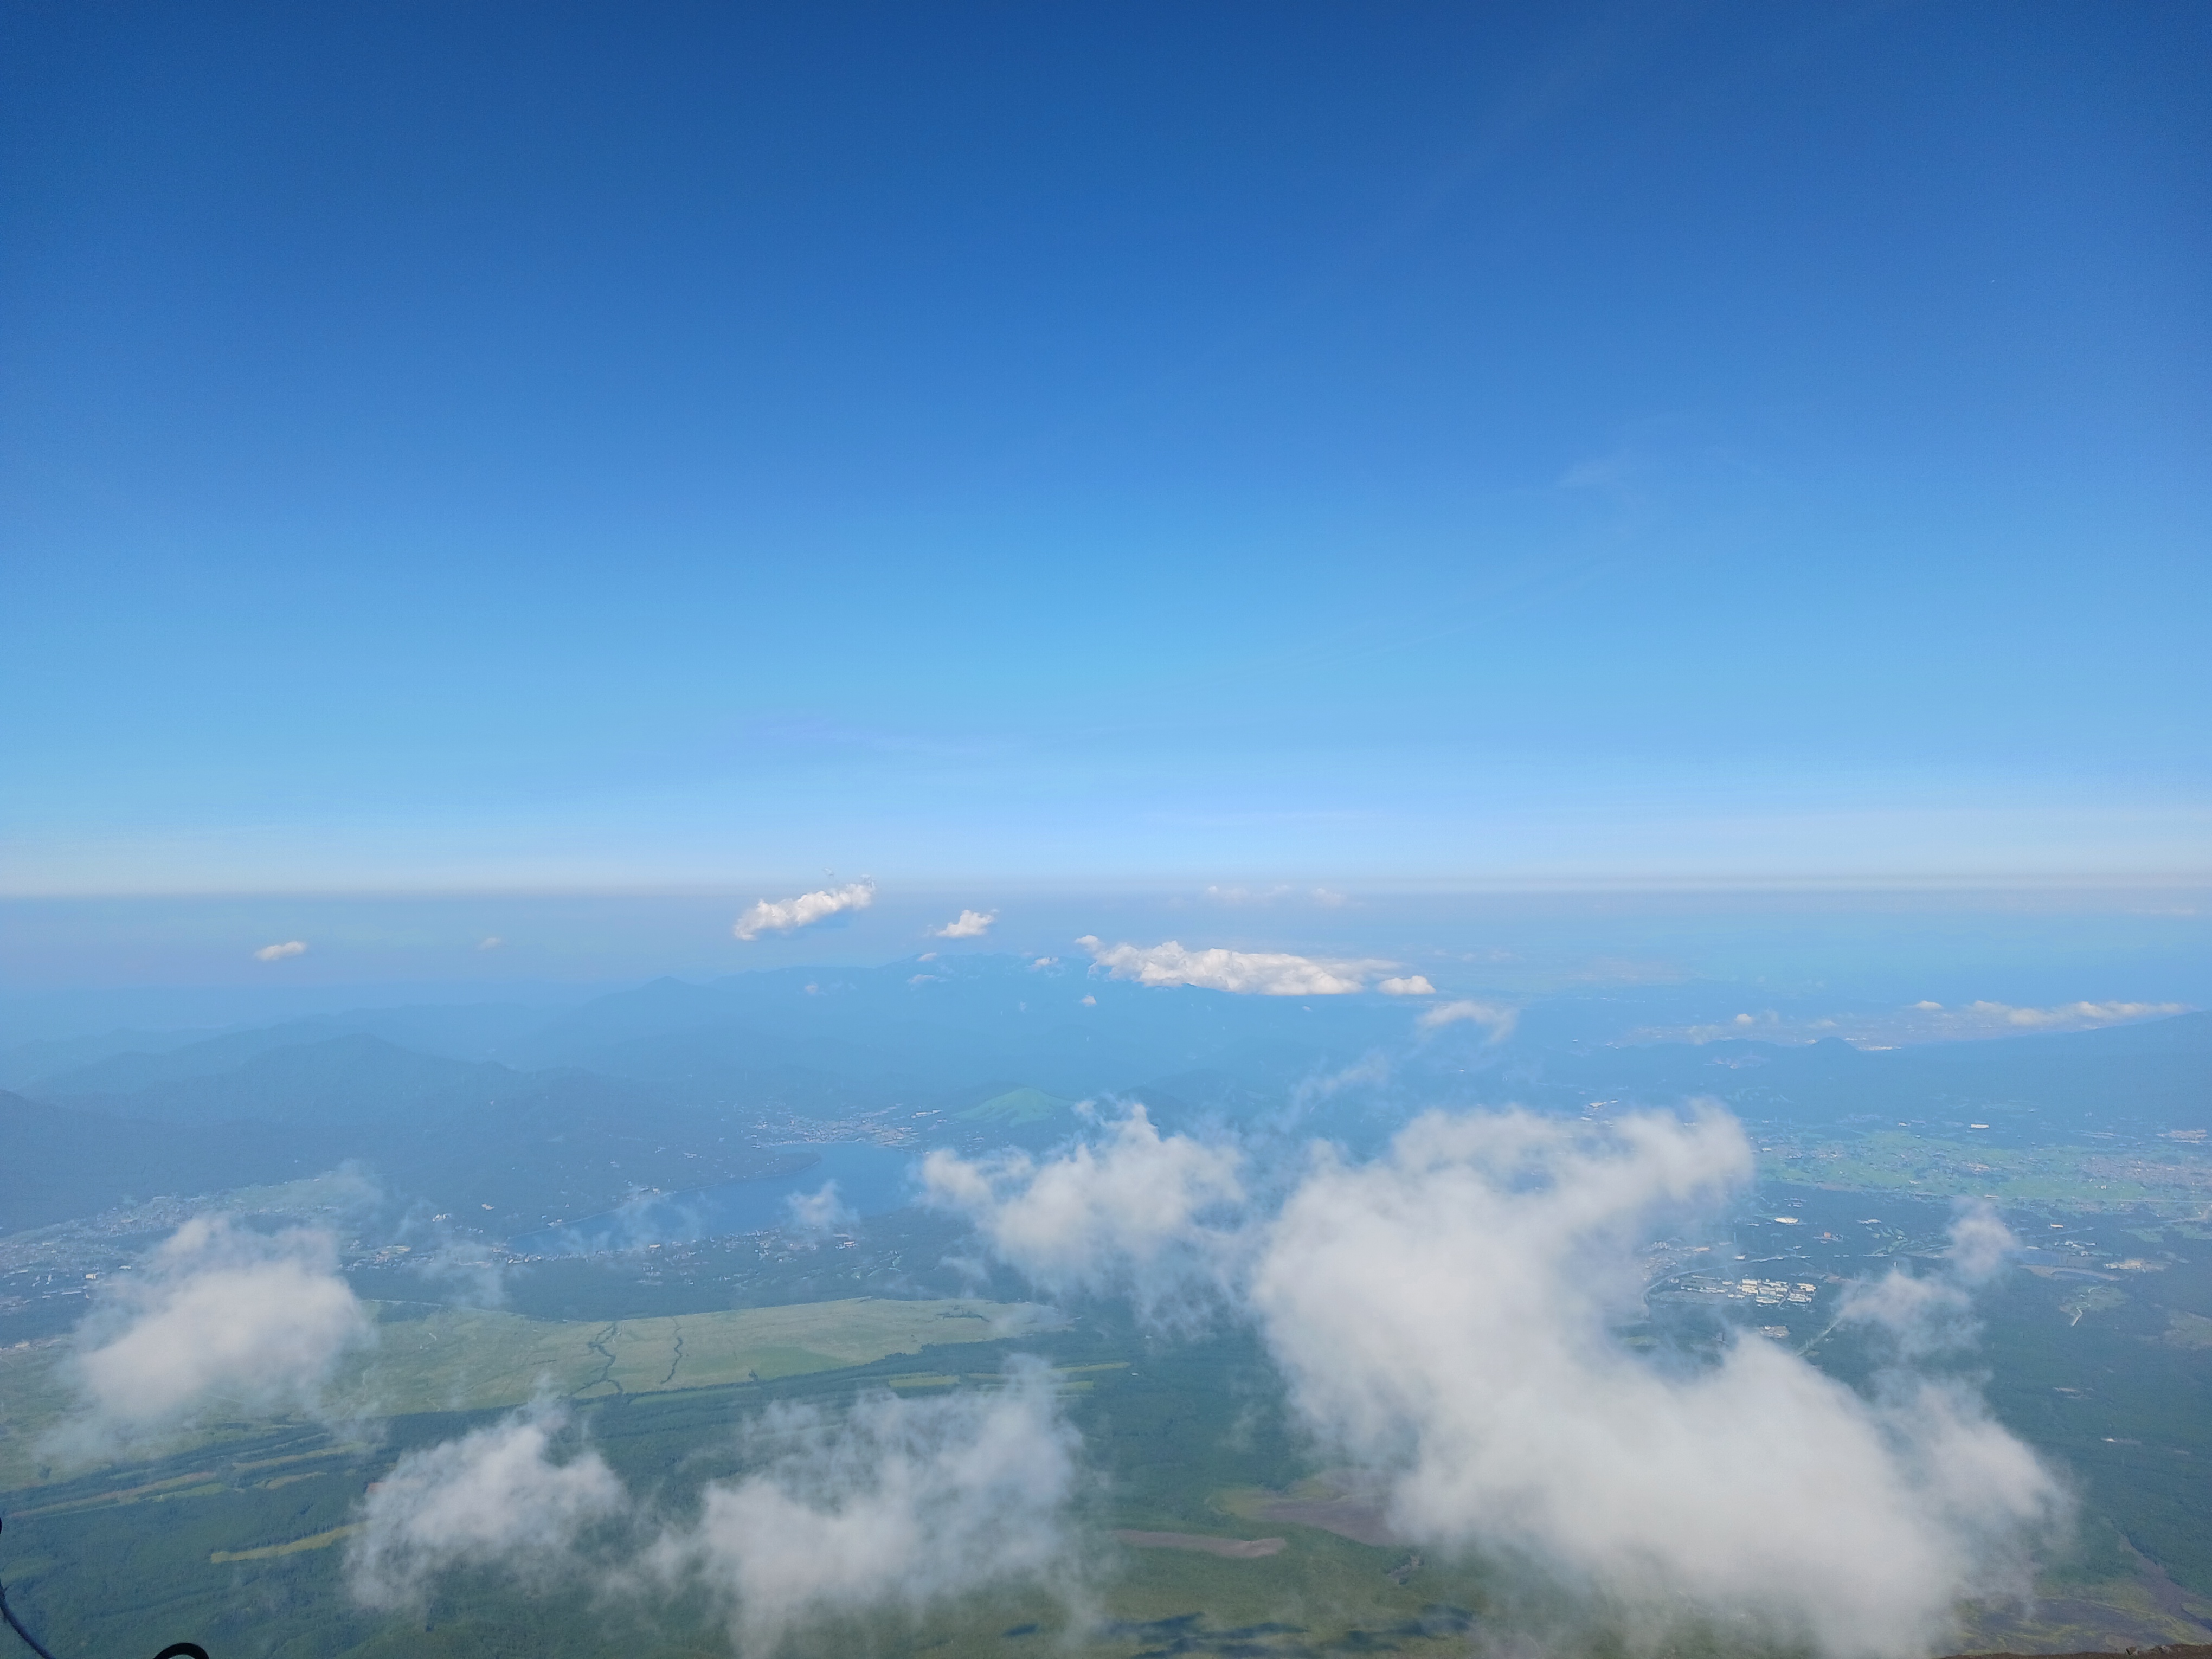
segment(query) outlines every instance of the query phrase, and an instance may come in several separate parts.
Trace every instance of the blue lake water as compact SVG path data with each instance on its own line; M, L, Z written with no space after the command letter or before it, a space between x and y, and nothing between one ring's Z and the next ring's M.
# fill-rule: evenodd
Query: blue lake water
M538 1255L574 1255L639 1248L650 1243L686 1243L790 1225L793 1197L810 1197L834 1181L837 1203L864 1218L889 1212L913 1201L919 1158L910 1151L863 1143L830 1143L770 1148L778 1152L813 1155L813 1162L790 1174L729 1182L681 1193L642 1195L613 1210L512 1239L509 1248L520 1253Z

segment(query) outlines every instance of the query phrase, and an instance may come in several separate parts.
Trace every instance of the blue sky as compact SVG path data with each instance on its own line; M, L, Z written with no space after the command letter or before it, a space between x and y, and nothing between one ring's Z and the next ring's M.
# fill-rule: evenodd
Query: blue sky
M2212 21L2194 7L2014 3L1890 6L17 6L0 26L0 294L6 890L17 895L811 883L826 870L913 880L2203 877L2212 811L2205 744Z

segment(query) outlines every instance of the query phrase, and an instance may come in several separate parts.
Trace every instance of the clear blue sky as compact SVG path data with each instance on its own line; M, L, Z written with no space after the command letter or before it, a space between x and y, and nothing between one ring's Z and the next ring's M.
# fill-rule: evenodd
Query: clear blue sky
M15 5L0 22L0 329L6 889L19 893L753 882L869 872L880 878L2181 874L2208 870L2207 617L2212 501L2212 9L2167 4L1270 4Z

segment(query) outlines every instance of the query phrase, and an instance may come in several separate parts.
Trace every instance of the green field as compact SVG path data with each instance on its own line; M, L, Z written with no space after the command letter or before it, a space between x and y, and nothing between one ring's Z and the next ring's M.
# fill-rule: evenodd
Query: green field
M1018 1589L805 1631L790 1648L796 1659L859 1653L1129 1659L1168 1652L1279 1659L1328 1652L1464 1655L1472 1641L1510 1644L1537 1630L1557 1651L1621 1655L1627 1644L1566 1599L1485 1563L1341 1535L1364 1522L1290 1430L1270 1369L1245 1338L1157 1343L1124 1329L1040 1328L1017 1340L963 1329L989 1304L847 1303L586 1327L452 1310L383 1327L384 1346L358 1381L404 1376L412 1402L471 1389L466 1409L415 1407L339 1433L310 1425L248 1427L149 1464L82 1474L9 1495L4 1565L17 1602L58 1651L135 1653L189 1637L224 1659L402 1656L691 1656L729 1650L705 1608L605 1597L584 1588L528 1595L493 1580L460 1576L444 1583L423 1619L365 1613L345 1595L343 1549L365 1488L407 1451L486 1422L548 1366L580 1398L587 1432L628 1484L681 1507L684 1492L743 1467L733 1426L771 1400L811 1400L834 1410L864 1386L936 1393L990 1385L1010 1352L1039 1352L1055 1365L1063 1402L1099 1475L1078 1505L1085 1577L1053 1592ZM2149 1446L2192 1430L2189 1389L2205 1364L2201 1352L2161 1344L2171 1370L2108 1406L2075 1392L2127 1310L2067 1322L2057 1310L2060 1287L2027 1279L1995 1314L2016 1374L1999 1398L2007 1417L2077 1457L2094 1497L2132 1517L2126 1530L2096 1521L2076 1557L2049 1575L2033 1623L1995 1611L1974 1617L1968 1645L2061 1647L2185 1639L2209 1606L2151 1567L2130 1536L2184 1557L2195 1516L2182 1490L2151 1492L2149 1507L2112 1483L2141 1453L2113 1454L2116 1432ZM749 1381L683 1383L696 1340L701 1365L758 1373L758 1353L883 1346L874 1361ZM1114 1531L1285 1540L1279 1553L1245 1559L1118 1544ZM1683 1658L1758 1651L1716 1631L1686 1628L1639 1650ZM485 1350L471 1363L446 1357L471 1340ZM685 1358L667 1377L679 1332Z
M1558 1653L1625 1655L1628 1646L1589 1609L1501 1566L1389 1540L1373 1509L1296 1433L1274 1371L1250 1334L1151 1338L1101 1312L1066 1325L1024 1304L858 1299L585 1322L397 1303L380 1304L377 1346L339 1380L348 1425L219 1423L161 1456L88 1472L43 1468L35 1443L66 1407L56 1342L0 1353L0 1503L9 1522L0 1558L15 1601L58 1652L150 1652L172 1639L198 1639L222 1659L383 1659L383 1656L695 1656L729 1650L708 1608L566 1589L528 1595L488 1577L446 1580L422 1618L371 1613L349 1601L342 1572L363 1491L410 1449L453 1437L543 1392L575 1400L584 1429L629 1487L679 1511L701 1484L745 1468L738 1425L774 1401L808 1401L835 1413L868 1387L926 1397L992 1386L1013 1352L1047 1358L1092 1474L1078 1501L1080 1582L994 1593L805 1631L791 1654L1127 1659L1170 1653L1273 1659L1345 1652L1443 1656L1537 1643ZM2081 1540L2043 1576L2033 1614L1971 1609L1961 1647L2051 1650L2191 1640L2212 1617L2212 1507L2200 1469L2212 1455L2212 1263L2197 1266L2186 1229L2106 1214L2094 1224L2108 1245L2167 1266L2106 1275L2094 1284L2019 1273L1987 1304L1982 1352L1997 1414L2069 1471L2086 1500ZM1739 1637L1686 1626L1637 1648L1650 1659L1755 1653ZM1117 1541L1115 1533L1285 1542L1279 1552L1243 1558ZM1889 1200L1868 1206L1898 1222L1879 1236L1936 1234L1945 1207Z
M1762 1147L1761 1177L1771 1182L1934 1197L1989 1196L2006 1204L2057 1205L2083 1211L2124 1209L2148 1204L2166 1215L2202 1214L2212 1202L2212 1158L2191 1146L2148 1152L2062 1146L2027 1149L1919 1134L1901 1128L1878 1130L1843 1139L1767 1137Z
M554 1322L493 1310L382 1304L374 1347L357 1356L331 1391L337 1415L379 1419L429 1412L470 1412L514 1407L542 1395L580 1401L777 1379L850 1367L939 1346L996 1340L1049 1322L1044 1309L1020 1304L856 1298L781 1307L716 1310L612 1322ZM30 1486L57 1474L41 1444L71 1408L61 1341L49 1341L0 1352L0 1490ZM222 1443L245 1427L219 1422L179 1445Z

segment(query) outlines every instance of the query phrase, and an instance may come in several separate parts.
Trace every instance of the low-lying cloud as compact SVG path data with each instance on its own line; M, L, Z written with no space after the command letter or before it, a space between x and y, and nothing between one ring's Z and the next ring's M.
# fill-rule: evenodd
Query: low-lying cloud
M308 946L304 941L295 940L274 943L258 948L252 953L255 959L263 962L273 962L297 957L307 952Z
M1364 988L1369 976L1396 965L1388 961L1310 957L1285 953L1236 951L1220 948L1189 950L1173 939L1146 948L1126 943L1106 946L1095 936L1085 935L1075 941L1115 978L1133 981L1148 987L1193 987L1239 994L1278 996L1323 996L1357 994Z
M757 901L738 919L732 928L733 936L741 940L752 941L764 933L788 933L822 921L841 913L868 908L873 902L877 887L872 880L865 878L842 886L804 893L788 899Z
M1868 1048L2095 1030L2192 1012L2186 1003L2081 1000L2038 1008L1984 1000L1953 1006L1925 999L1903 1008L1821 1016L1787 1015L1771 1009L1741 1012L1725 1020L1678 1028L1652 1028L1635 1034L1640 1040L1675 1040L1700 1043L1733 1038L1781 1043L1801 1043L1836 1037Z
M997 918L998 911L981 912L964 908L954 921L934 931L932 937L951 939L981 938L988 934Z
M407 1455L368 1498L348 1553L348 1579L357 1599L383 1608L421 1607L442 1576L457 1570L495 1571L531 1587L580 1582L614 1599L703 1591L744 1652L771 1652L790 1628L809 1619L893 1607L913 1609L999 1583L1066 1578L1073 1557L1066 1516L1078 1475L1078 1439L1057 1413L1050 1370L1036 1359L1016 1359L1003 1386L921 1401L873 1395L840 1416L803 1404L773 1407L740 1431L740 1448L751 1473L707 1484L690 1513L630 1493L597 1450L578 1441L563 1411L541 1403L454 1440Z
M707 1487L696 1521L666 1528L647 1554L649 1571L671 1587L697 1583L720 1605L742 1650L765 1651L802 1620L889 1606L913 1610L990 1585L1051 1577L1071 1556L1066 1516L1077 1479L1077 1437L1057 1416L1049 1370L1039 1361L1016 1364L1004 1389L920 1402L882 1395L863 1400L840 1422L809 1407L787 1407L764 1415L749 1436L756 1445L781 1447L763 1471Z
M337 1366L349 1351L373 1341L374 1323L338 1271L336 1240L325 1231L298 1228L269 1236L238 1227L225 1217L206 1216L188 1222L130 1271L111 1278L81 1329L69 1366L82 1408L56 1437L63 1454L93 1457L167 1434L218 1410L231 1415L318 1410Z
M1994 1421L1972 1389L1919 1363L1961 1339L1969 1290L2002 1258L2007 1237L1986 1212L1961 1217L1948 1273L1929 1282L1903 1275L1852 1291L1840 1314L1888 1343L1893 1362L1869 1392L1856 1392L1764 1338L1731 1340L1705 1363L1657 1361L1613 1334L1644 1312L1639 1246L1655 1230L1712 1209L1752 1178L1752 1149L1732 1118L1639 1115L1598 1127L1515 1112L1425 1115L1368 1163L1319 1146L1278 1212L1195 1249L1197 1225L1182 1203L1161 1206L1149 1189L1125 1206L1117 1155L1236 1174L1234 1152L1124 1127L1103 1153L1068 1155L960 1188L996 1253L1042 1285L1091 1284L1109 1268L1143 1296L1161 1298L1158 1273L1179 1261L1207 1287L1222 1285L1277 1358L1297 1415L1328 1456L1370 1484L1391 1528L1410 1540L1522 1559L1650 1622L1692 1615L1747 1622L1771 1638L1846 1656L1923 1653L1946 1640L1957 1601L2022 1590L2029 1551L2065 1514L2063 1489L2025 1446Z
M1491 1042L1500 1042L1510 1036L1517 1022L1518 1011L1511 1006L1470 1000L1459 1000L1440 1004L1424 1012L1415 1024L1423 1033L1432 1032L1455 1024L1469 1023L1485 1029Z
M1206 1146L1185 1136L1162 1137L1140 1105L1109 1128L1099 1146L1081 1143L1044 1164L1018 1150L973 1162L942 1148L927 1155L921 1168L926 1203L968 1216L992 1249L1036 1284L1057 1293L1131 1289L1149 1309L1160 1310L1218 1280L1235 1235L1218 1222L1245 1195L1237 1173L1242 1156L1233 1148Z
M1979 1000L1956 1012L1966 1021L1998 1024L2014 1030L2034 1030L2090 1028L2188 1012L2187 1004L2118 1001L2095 1002L2082 1000L2047 1007L2021 1006Z
M858 1223L859 1214L840 1197L837 1182L831 1179L812 1193L793 1192L784 1200L792 1231L809 1238L823 1238Z
M578 1540L587 1528L627 1513L630 1499L622 1483L597 1452L585 1448L563 1461L554 1457L556 1441L569 1425L564 1409L543 1402L460 1438L408 1453L370 1492L361 1511L360 1531L348 1544L347 1572L352 1592L366 1605L383 1608L421 1606L437 1576L456 1569L496 1567L537 1588L550 1584L570 1571Z

